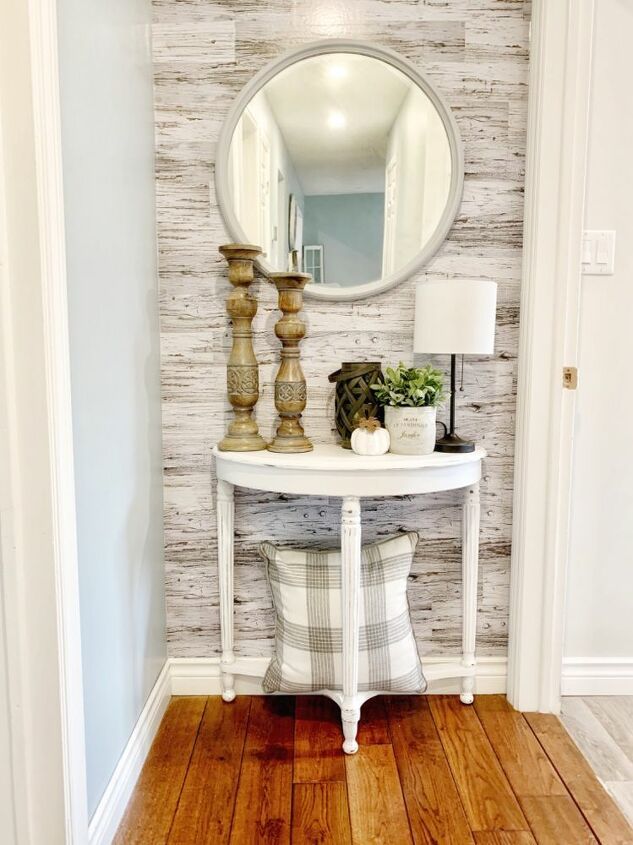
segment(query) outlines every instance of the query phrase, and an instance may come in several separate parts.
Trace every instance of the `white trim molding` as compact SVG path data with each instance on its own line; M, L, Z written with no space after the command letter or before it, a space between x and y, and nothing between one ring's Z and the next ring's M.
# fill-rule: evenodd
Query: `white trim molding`
M168 705L172 693L171 668L169 659L164 665L141 713L106 789L89 824L88 841L90 845L110 845L121 821L137 780Z
M14 789L16 840L27 845L55 841L85 845L88 827L86 793L83 705L79 625L66 289L55 0L9 1L0 8L0 103L2 110L3 221L0 326L0 401L2 504L0 533Z
M519 710L559 711L568 542L574 407L575 392L563 388L562 367L577 365L580 266L586 168L593 18L593 0L580 3L536 1L533 6L528 131L524 251L519 360L508 680L508 700Z
M172 689L172 695L221 695L223 691L219 658L170 658ZM459 674L462 664L461 655L447 657L423 657L422 662L425 675L429 683L428 694L452 693L459 694L461 690L461 678ZM262 684L263 677L270 661L270 657L236 657L232 669L235 679L235 689L238 694L255 695L263 695ZM506 693L507 660L505 656L477 657L477 669L475 679L475 692L481 694L491 694ZM451 666L457 674L454 679L446 680L445 677ZM435 675L444 679L436 680Z
M633 657L621 658L600 657L594 658L584 657L564 658L562 672L561 695L568 696L633 695Z
M78 843L84 842L88 818L83 686L75 488L66 266L61 121L58 59L57 0L29 0L35 153L40 229L40 252L47 407L49 416L49 439L57 620L58 656L67 842Z

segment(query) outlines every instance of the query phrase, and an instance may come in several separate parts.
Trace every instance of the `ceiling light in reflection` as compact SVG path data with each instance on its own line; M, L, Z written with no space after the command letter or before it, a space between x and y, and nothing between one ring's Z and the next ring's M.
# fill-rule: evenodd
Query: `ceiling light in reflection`
M330 64L327 72L329 77L334 80L342 79L347 76L347 68L342 65L338 64Z
M343 129L346 125L346 117L342 112L338 111L331 111L328 117L327 121L329 128L334 129Z

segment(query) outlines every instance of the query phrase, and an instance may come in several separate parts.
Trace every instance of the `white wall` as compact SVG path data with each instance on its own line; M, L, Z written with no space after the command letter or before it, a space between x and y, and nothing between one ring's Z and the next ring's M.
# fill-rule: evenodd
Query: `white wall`
M12 545L13 541L10 532L10 521L7 517L12 505L9 475L4 469L0 474L0 817L7 845L13 845L16 841L14 771L14 765L12 749L11 704L8 668L8 658L5 604L7 600L6 569L12 562L3 552L4 545ZM4 100L4 90L0 93L0 304L6 306L6 294L9 269L8 260L7 213L8 199L5 187L3 150L4 144L3 119L6 123L7 115L3 114ZM0 443L5 444L5 448L0 450L0 461L4 464L8 458L8 444L10 436L10 427L7 417L8 408L0 406ZM6 351L7 345L4 327L0 331L0 397L7 397ZM6 24L8 20L3 17L2 22Z
M81 603L89 812L93 813L166 657L165 641L158 304L154 192L152 75L150 51L151 2L147 0L59 0L58 13L70 334Z
M4 845L12 845L16 842L14 770L12 747L12 737L10 713L10 705L5 627L4 594L2 573L5 565L2 552L2 542L0 542L0 818L2 826L2 834ZM3 534L2 515L0 510L0 538ZM0 427L0 436L6 432L6 428ZM0 498L4 505L4 494ZM2 260L0 255L0 265Z
M569 587L564 658L627 658L633 662L633 449L629 440L633 416L633 391L631 387L631 361L633 354L633 216L630 205L633 194L633 112L630 107L630 81L633 76L633 54L629 43L633 27L633 5L627 0L600 0L596 5L585 228L617 230L616 271L614 276L582 278L579 373L573 482Z
M395 269L414 258L436 228L443 211L450 183L450 149L444 125L431 102L417 87L412 86L402 104L389 136L386 167L395 156L397 163L395 240Z

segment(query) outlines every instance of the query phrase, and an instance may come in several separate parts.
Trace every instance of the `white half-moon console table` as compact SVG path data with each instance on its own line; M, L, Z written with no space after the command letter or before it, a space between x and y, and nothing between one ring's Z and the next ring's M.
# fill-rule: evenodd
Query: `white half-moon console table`
M359 606L361 564L361 499L428 493L457 489L464 489L462 532L463 597L462 656L460 667L450 663L436 665L432 674L424 672L432 680L461 677L461 702L472 704L474 691L480 508L479 483L485 451L481 449L465 454L432 453L426 456L408 456L389 453L381 456L361 456L335 445L319 445L311 453L283 454L265 451L249 452L224 452L214 449L217 479L217 509L221 642L221 667L224 701L235 699L234 680L236 666L234 652L233 607L234 486L287 494L338 497L342 499L341 524L343 690L321 690L340 705L346 753L357 751L356 733L362 704L380 691L358 692Z

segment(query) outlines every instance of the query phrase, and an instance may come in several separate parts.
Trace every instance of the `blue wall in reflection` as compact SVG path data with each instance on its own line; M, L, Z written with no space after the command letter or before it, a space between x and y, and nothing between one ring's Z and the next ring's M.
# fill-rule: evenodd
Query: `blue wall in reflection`
M303 245L324 245L324 281L328 284L337 284L343 286L353 285L381 278L382 267L384 217L384 193L363 193L332 195L305 196Z

